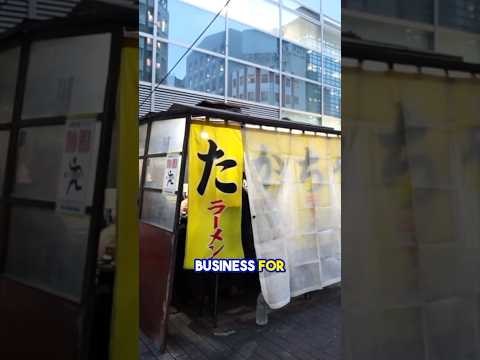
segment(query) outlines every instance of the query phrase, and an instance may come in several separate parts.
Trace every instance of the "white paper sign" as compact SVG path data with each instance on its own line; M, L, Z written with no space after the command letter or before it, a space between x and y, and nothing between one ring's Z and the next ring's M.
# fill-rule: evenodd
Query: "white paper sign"
M61 175L58 192L57 205L57 211L64 213L77 214L84 214L87 207L92 204L93 192L94 188L99 141L100 125L95 120L85 119L80 119L76 120L68 120L66 124Z
M164 177L163 182L163 192L165 193L174 194L178 189L178 185L181 160L181 155L177 154L168 154L166 160L166 165Z

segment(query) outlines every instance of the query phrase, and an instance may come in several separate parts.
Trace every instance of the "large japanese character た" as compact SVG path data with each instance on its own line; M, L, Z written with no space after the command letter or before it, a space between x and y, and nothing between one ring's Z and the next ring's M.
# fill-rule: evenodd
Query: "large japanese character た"
M220 149L212 139L208 140L209 144L209 151L205 154L197 154L199 159L205 162L204 170L202 176L201 180L197 188L198 194L204 195L212 170L215 160L220 159L224 156L224 151ZM218 189L223 192L231 194L237 192L237 185L234 183L224 183L215 178L215 184ZM232 159L228 159L221 161L214 166L222 167L222 172L233 167L237 166L237 162Z

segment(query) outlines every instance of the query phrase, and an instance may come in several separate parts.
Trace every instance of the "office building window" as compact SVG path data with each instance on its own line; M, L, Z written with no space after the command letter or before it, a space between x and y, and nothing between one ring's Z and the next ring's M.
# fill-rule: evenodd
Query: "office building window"
M279 106L279 75L270 71L230 61L229 63L228 86L228 96L232 98L251 101L275 106ZM243 80L247 78L247 82Z
M304 114L302 113L295 113L297 112L283 110L281 116L283 120L290 121L305 123L320 126L318 125L322 125L322 121L320 116Z
M475 0L464 0L460 1L456 0L439 0L439 21L440 25L476 33L480 33L480 3Z
M139 0L139 30L142 32L153 34L154 16L154 0Z
M433 32L421 30L411 27L392 24L378 21L374 21L351 17L349 16L347 21L343 21L342 31L351 32L362 38L387 44L392 44L419 50L433 50Z
M229 20L232 20L273 35L278 37L279 27L279 6L263 0L244 0L238 1L234 0L229 4L228 11Z
M139 41L139 78L141 81L152 82L153 50L153 42L152 38L140 36Z
M330 116L341 118L341 91L342 90L328 87L324 87L324 114Z
M181 0L169 0L159 4L157 11L157 20L156 25L158 37L163 39L177 41L189 47L197 37L207 26L211 22L215 15L222 7L222 5L218 6L214 13L202 9L202 3L209 3L209 1ZM219 16L210 26L200 40L196 43L196 47L207 50L223 54L225 51L225 17ZM211 4L210 8L214 9L216 4Z
M446 30L447 29L438 31L437 51L441 53L449 54L462 57L465 62L480 63L480 36L474 34L460 33L456 31Z
M174 69L164 81L161 85L167 85L179 88L197 91L219 95L224 95L224 58L214 56L197 51L190 51ZM156 81L160 82L177 62L185 52L187 48L169 44L159 41L157 45L157 58Z
M283 86L282 90L283 96L283 106L288 108L315 113L321 113L321 100L322 102L321 88L319 85L293 78L283 76Z
M338 90L341 85L341 69L339 11L341 3L337 0L329 1L327 9L321 0L232 0L189 51L189 47L225 4L225 0L141 0L144 12L141 24L148 24L147 18L149 1L154 1L154 13L152 37L143 34L140 39L140 80L154 83L180 90L193 91L239 101L251 102L277 108L276 114L289 113L293 121L321 124L323 90L321 86L328 86ZM153 106L157 107L159 102L154 96Z
M283 41L282 55L283 59L283 71L312 80L321 82L322 70L322 58L321 53L300 46L287 41Z
M283 37L287 40L298 44L307 48L321 52L321 40L322 36L321 31L321 26L318 25L288 10L283 10L282 15L282 31Z
M336 29L329 26L325 26L324 31L324 64L325 68L324 75L324 83L331 86L340 87L341 85L341 34L340 29Z
M349 9L368 12L373 14L399 18L407 20L415 21L433 24L434 14L434 1L430 0L418 0L414 1L396 0L342 0L342 7Z
M287 0L283 0L282 4L286 7L290 9L294 10L308 17L310 17L318 21L321 19L320 12L320 0L316 1L311 1ZM305 3L312 3L312 5L318 5L316 6L306 6Z
M325 16L326 16L338 22L339 24L341 21L341 5L340 1L332 1L324 0L322 3L322 10Z
M276 69L279 69L279 39L271 34L261 31L233 20L229 20L229 56L242 60Z

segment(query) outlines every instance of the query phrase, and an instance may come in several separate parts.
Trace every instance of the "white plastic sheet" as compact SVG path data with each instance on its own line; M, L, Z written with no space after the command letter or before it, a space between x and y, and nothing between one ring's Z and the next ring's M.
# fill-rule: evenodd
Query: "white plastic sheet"
M343 195L347 200L342 208L343 273L342 284L343 327L345 331L345 360L379 359L408 360L480 360L480 354L480 130L480 89L478 81L455 81L425 76L414 77L392 73L387 75L344 69L343 158Z
M261 289L266 302L271 308L276 309L288 304L291 298L339 282L341 274L340 255L340 138L314 135L305 135L246 128L244 133L245 165L255 247L257 258L267 258L282 259L286 261L286 273L260 273Z

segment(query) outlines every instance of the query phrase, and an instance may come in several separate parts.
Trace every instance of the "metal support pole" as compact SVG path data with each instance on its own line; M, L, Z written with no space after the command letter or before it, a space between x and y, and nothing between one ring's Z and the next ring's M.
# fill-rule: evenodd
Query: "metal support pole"
M219 279L220 275L219 273L215 273L215 280L214 293L213 314L213 318L214 328L217 328L218 326L218 306L219 286Z

